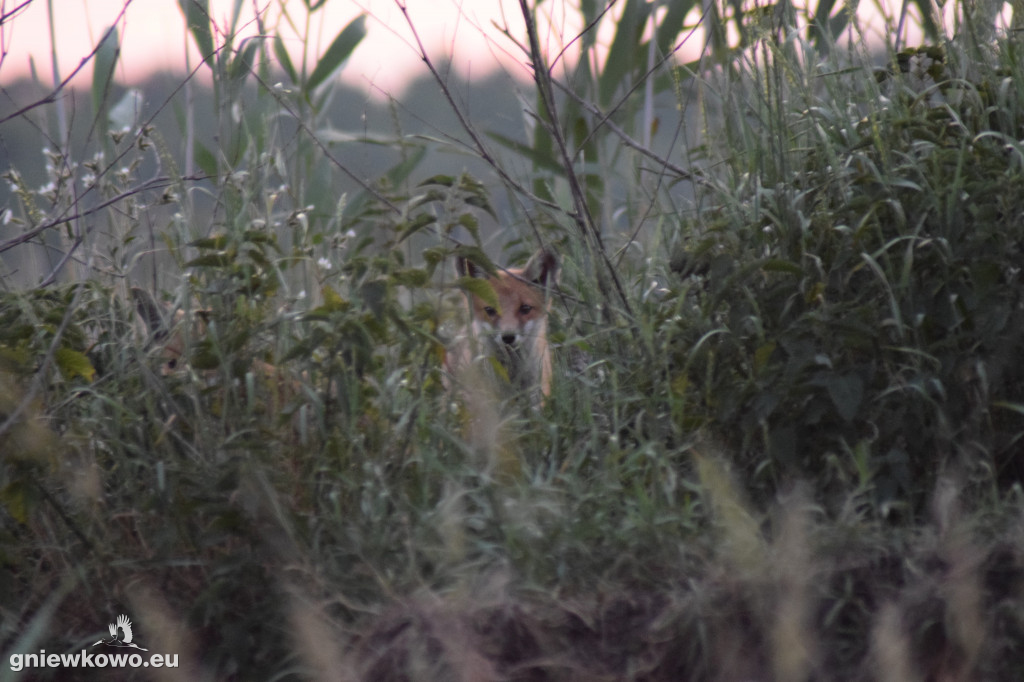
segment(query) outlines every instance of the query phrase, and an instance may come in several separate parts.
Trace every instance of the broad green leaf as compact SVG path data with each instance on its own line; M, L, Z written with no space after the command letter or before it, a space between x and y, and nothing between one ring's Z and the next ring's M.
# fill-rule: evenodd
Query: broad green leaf
M366 15L361 15L346 26L337 36L315 67L305 87L307 97L333 74L350 55L366 35Z
M992 401L991 406L1009 410L1021 415L1024 415L1024 404L1002 401Z
M769 272L782 272L790 274L799 275L803 274L803 269L797 264L781 259L769 259L762 264L762 269Z
M236 35L238 23L243 5L246 0L235 0L232 10L232 15L229 33L231 35Z
M456 181L455 177L451 175L439 174L440 175L435 175L419 183L417 186L422 187L428 185L439 185L448 187L452 187Z
M214 236L195 240L189 243L188 246L206 250L213 249L222 250L230 243L226 235L215 235Z
M425 156L427 151L426 147L421 146L417 147L401 161L387 171L386 176L391 186L398 187L402 185L409 176L419 165Z
M418 232L429 225L436 224L436 217L427 213L421 213L413 218L402 230L396 242L401 243L409 237Z
M298 83L298 75L288 53L284 43L280 36L275 35L273 41L273 49L278 62L286 73L293 84Z
M499 307L498 299L496 293L488 280L481 278L469 276L462 276L455 282L456 286L469 294L479 298L488 305L496 308Z
M754 364L755 370L759 372L764 369L774 352L777 346L777 344L773 342L768 342L757 348L754 355Z
M497 269L493 263L489 258L479 247L466 245L459 245L454 250L454 256L466 259L486 272L489 276L493 276L497 274Z
M192 34L200 53L205 63L212 64L214 53L213 35L210 26L209 0L179 0L179 4L185 18L188 31Z
M605 7L603 2L599 4L596 0L581 0L580 9L585 26L590 26L596 21L600 12L604 11ZM582 50L588 49L594 45L598 36L597 29L585 32L582 36Z
M674 48L677 38L684 28L685 18L695 4L694 0L670 0L666 3L669 8L656 32L656 44L659 51L659 56L665 56Z
M211 177L217 177L218 164L215 155L205 146L196 139L194 146L194 159L196 164L202 172Z
M640 52L642 31L650 12L650 6L643 0L628 0L619 21L614 38L602 73L599 78L599 98L602 105L607 106L626 77L633 69L638 60L644 58Z
M423 288L429 281L429 276L426 270L418 268L407 268L392 272L392 278L397 284L411 288Z
M228 69L228 75L230 80L237 81L245 78L248 74L254 70L256 49L257 50L259 46L259 40L248 38L243 41L242 45L232 61Z
M202 255L186 263L186 267L207 267L220 268L228 266L232 264L233 260L228 254L219 253Z
M819 0L818 5L814 12L814 16L808 30L814 45L820 51L826 52L830 50L834 41L834 34L831 33L832 25L829 19L836 0Z
M489 137L508 149L521 155L532 163L535 169L542 169L552 172L561 173L562 169L551 154L552 148L549 144L531 147L523 143L496 132L487 132ZM543 127L538 125L538 129Z
M70 348L58 348L54 355L57 366L63 376L69 380L79 376L90 382L94 380L96 371L88 357L85 354Z
M31 487L24 481L19 479L13 481L0 490L0 501L10 516L16 521L23 524L28 523L29 509L32 500Z
M104 33L104 38L97 48L94 59L94 68L91 93L94 110L102 127L106 129L107 118L105 114L106 102L113 79L114 71L120 50L118 31L116 27L112 27Z
M335 289L326 284L321 291L324 302L321 307L326 312L332 312L343 311L349 308L349 302L342 297Z

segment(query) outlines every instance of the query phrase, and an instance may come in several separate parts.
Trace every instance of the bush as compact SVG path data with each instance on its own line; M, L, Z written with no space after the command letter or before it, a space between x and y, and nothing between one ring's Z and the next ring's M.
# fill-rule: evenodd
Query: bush
M532 85L510 81L527 106L525 131L481 130L455 76L423 54L448 129L413 131L400 100L374 115L391 127L345 133L353 97L331 78L365 36L367 18L354 20L317 56L307 33L324 4L312 3L306 29L275 5L262 12L259 36L210 22L204 2L182 3L184 18L213 83L209 92L189 77L153 111L138 107L145 93L114 83L119 33L106 31L95 54L91 126L77 126L46 96L27 106L63 131L43 154L43 182L11 168L0 251L8 257L0 309L0 626L5 680L11 654L88 649L123 612L134 618L137 643L182 658L168 678L525 679L1018 679L1021 675L1021 476L1020 275L1022 94L1016 42L964 30L949 40L926 6L917 6L933 45L886 55L887 70L832 36L863 31L857 15L779 5L772 14L719 2L705 8L710 44L703 61L683 65L675 58L697 15L691 2L580 5L579 60L548 69L539 9L528 13L520 47L535 67ZM563 268L550 328L557 372L549 401L533 410L510 400L492 413L447 388L444 348L466 323L462 294L475 287L455 277L453 257L518 266L541 244L559 252ZM979 21L961 6L958 21L969 28ZM284 49L293 42L307 52L300 63ZM368 147L366 169L349 163Z

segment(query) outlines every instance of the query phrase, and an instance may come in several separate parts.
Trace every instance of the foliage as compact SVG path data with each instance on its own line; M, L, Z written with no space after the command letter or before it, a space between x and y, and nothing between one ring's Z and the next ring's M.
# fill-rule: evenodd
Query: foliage
M181 0L182 18L213 84L209 110L191 98L192 76L169 103L180 130L170 130L114 79L123 27L105 31L96 44L89 125L79 123L50 97L19 105L18 117L36 117L48 177L41 188L11 167L0 250L6 257L0 311L0 633L5 679L11 654L87 648L121 612L133 614L137 640L183 659L169 679L874 679L1017 679L1022 675L1024 542L1019 531L1022 418L1020 246L1024 238L1024 106L1016 34L983 32L982 8L960 7L954 34L917 2L931 45L889 53L884 71L839 34L862 35L861 17L824 0L814 8L672 1L579 4L575 54L543 46L545 6L524 12L525 31L502 34L531 64L532 84L517 83L527 134L485 128L429 53L421 55L452 115L451 128L420 136L401 129L349 133L336 126L337 72L365 38L369 16L341 28L318 55L312 46L324 2L278 3L260 14L258 34L245 36L237 1L223 26L212 22L206 0ZM544 408L520 409L515 399L494 414L448 387L444 348L464 327L463 293L489 294L482 280L458 280L451 260L468 256L488 269L521 263L541 244L560 253L562 277L550 321L557 376ZM699 19L710 43L701 60L684 64L677 57ZM366 179L344 160L369 147L384 169ZM485 172L448 172L443 155L473 156Z
M947 65L921 53L905 61L928 60L937 73L929 91L914 90L913 72L883 78L890 95L853 122L810 92L797 93L809 106L789 116L787 148L771 155L775 141L755 127L723 131L729 139L752 138L762 147L761 168L722 193L730 198L716 211L698 218L695 235L676 270L698 282L702 324L688 336L720 331L694 358L685 341L674 350L681 361L703 365L692 385L704 392L705 417L717 425L733 424L733 445L765 479L783 480L795 472L845 487L872 484L882 504L920 503L920 483L938 470L959 469L986 480L1019 481L1020 377L1013 360L1021 344L1018 245L1022 236L1021 169L1013 141L1022 132L1014 64L975 81L951 77L964 55ZM1006 116L991 95L994 81L1002 82ZM776 116L769 108L757 117Z

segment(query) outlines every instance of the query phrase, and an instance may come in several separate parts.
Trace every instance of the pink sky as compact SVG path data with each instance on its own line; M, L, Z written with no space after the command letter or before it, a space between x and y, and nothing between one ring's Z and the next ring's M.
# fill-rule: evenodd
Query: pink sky
M122 47L117 76L122 83L137 82L156 70L183 71L186 48L194 65L199 57L193 43L186 36L184 20L176 0L134 0L125 8L125 0L51 0L56 16L55 34L61 79L67 76L88 55L108 27L117 21ZM520 37L524 34L517 0L403 0L432 59L453 53L456 70L464 77L481 77L500 67L524 78L529 77L522 54L493 24L508 25L513 36ZM400 92L409 78L426 72L416 50L415 39L396 0L327 0L323 9L313 14L308 71L341 28L361 13L367 14L368 35L339 74L341 78L381 96ZM0 67L0 85L29 73L30 59L34 59L38 74L48 81L51 77L51 45L46 0L31 0L24 11L0 26L0 45L7 53ZM263 16L269 32L280 35L289 47L296 67L301 63L302 40L282 17L282 3L300 28L305 20L303 0L243 0L236 47L244 37L257 35L253 6L267 9ZM543 13L556 12L556 17L545 16L543 23L556 28L539 31L550 55L558 54L564 47L561 36L571 36L579 26L567 27L565 17L557 15L565 3L554 1L540 4ZM227 28L234 0L208 0L217 27ZM691 60L699 54L703 36L697 31L686 47L683 57ZM0 0L0 12L10 12L25 0ZM91 78L91 62L81 72L86 79ZM898 4L898 0L881 0L883 5Z
M158 70L182 71L186 45L194 65L198 57L193 43L186 39L184 20L176 0L133 0L124 12L125 0L53 0L60 78L65 77L87 56L111 24L117 22L122 46L117 79L130 84ZM367 13L368 35L341 72L342 79L382 93L398 92L410 77L425 72L416 50L414 37L395 0L328 0L324 8L314 14L309 71L340 29L361 13ZM434 59L453 52L456 65L463 75L484 75L497 68L520 70L526 77L521 58L512 58L516 49L491 23L508 24L516 36L523 33L517 2L494 0L407 0L410 15L425 46ZM24 11L0 27L6 56L0 67L0 84L30 73L30 59L34 59L37 72L48 80L51 72L51 47L46 0L33 0ZM253 5L268 9L263 17L272 32L276 31L288 45L297 68L301 62L302 41L282 17L279 0L244 0L238 38L257 35ZM210 0L210 12L219 28L228 27L233 0ZM283 2L300 28L305 19L304 4L299 0ZM0 0L1 11L10 12L24 0ZM82 70L85 77L91 78L91 63ZM546 38L553 43L559 38L551 31Z

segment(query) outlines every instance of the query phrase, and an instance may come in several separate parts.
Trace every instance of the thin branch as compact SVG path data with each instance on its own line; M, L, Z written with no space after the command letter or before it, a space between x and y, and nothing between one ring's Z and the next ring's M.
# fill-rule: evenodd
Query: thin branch
M519 182L510 176L491 153L480 136L457 103L445 79L439 72L427 53L419 34L407 11L405 3L401 0L396 0L397 5L405 18L416 41L420 58L427 67L444 95L451 109L457 118L461 127L469 136L472 142L472 150L495 171L503 182L531 200L552 210L563 211L563 207L535 195Z
M575 171L565 138L558 124L558 117L550 70L545 66L539 43L536 25L526 0L520 0L520 6L526 26L535 81L541 98L541 102L549 122L548 128L558 148L566 178L573 198L575 209L570 215L579 228L584 239L593 243L594 248L605 266L597 271L598 284L606 298L609 294L603 273L610 279L620 302L627 314L632 318L632 310L618 275L605 250L600 232L595 224L587 203L585 194ZM604 306L605 315L610 314L609 306Z
M699 184L707 185L707 180L700 175L687 170L654 152L633 138L620 127L610 120L610 114L605 114L600 108L586 100L558 81L554 81L557 88L589 112L600 119L599 123L593 127L605 126L615 134L624 144L652 160L664 169L671 171L681 178Z
M75 69L57 85L55 89L43 98L24 107L1 119L0 124L21 116L38 107L55 102L58 95L77 75L93 57L122 20L127 9L134 0L125 0L124 4L110 27L92 50L83 58Z
M250 68L249 72L253 77L275 100L294 120L300 130L308 136L320 150L328 160L350 179L395 213L401 215L402 210L377 190L365 180L356 175L342 164L331 152L328 147L306 123L297 112L293 110L287 101L270 85L264 81L254 69Z
M47 230L98 212L118 202L147 190L163 188L177 183L178 179L160 176L133 187L88 209L48 221L4 242L0 243L0 253L4 252L31 240ZM209 179L209 176L182 177L181 180L199 181Z

